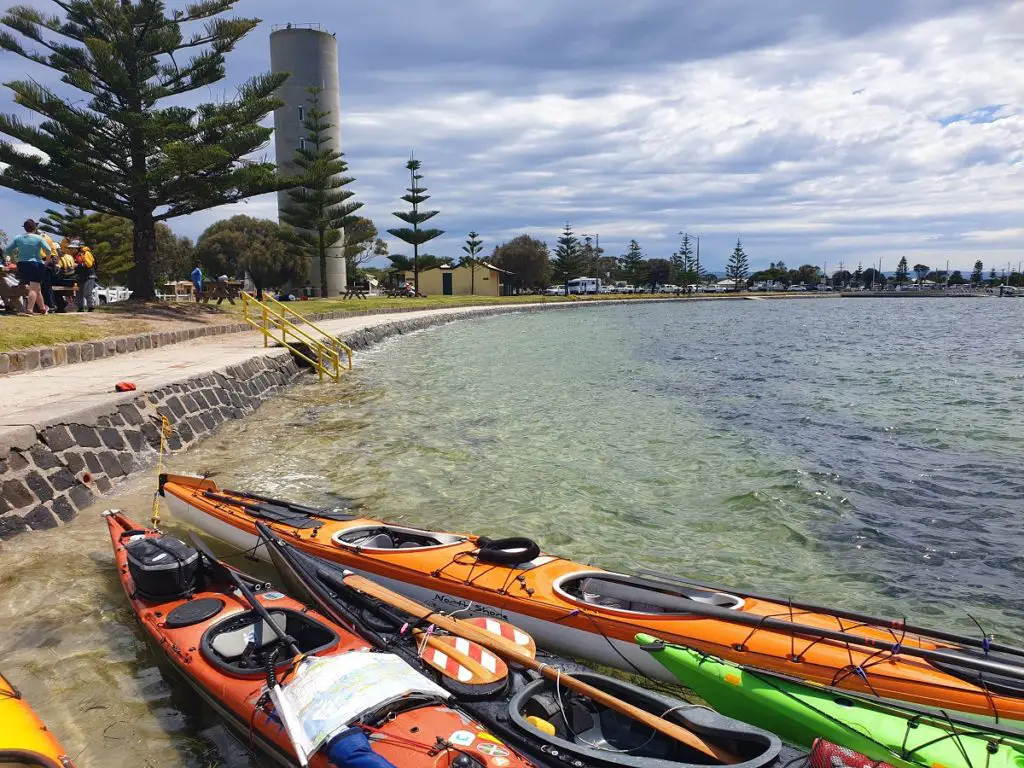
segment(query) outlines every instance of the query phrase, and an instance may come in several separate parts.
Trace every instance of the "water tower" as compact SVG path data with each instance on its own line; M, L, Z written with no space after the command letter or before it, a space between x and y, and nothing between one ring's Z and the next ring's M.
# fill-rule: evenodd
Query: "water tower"
M309 87L321 87L320 109L331 113L326 120L333 125L328 131L332 148L340 150L340 96L338 47L336 38L317 24L290 24L275 27L270 35L271 67L274 73L287 72L290 76L275 94L284 104L274 112L275 148L278 169L284 175L296 174L298 170L292 161L296 150L301 146L306 134L303 124L305 112L309 107ZM342 241L328 250L327 279L329 295L336 296L346 288L346 266L343 252ZM320 260L315 257L311 261L310 283L318 290L320 285ZM290 203L287 192L278 192L279 210Z

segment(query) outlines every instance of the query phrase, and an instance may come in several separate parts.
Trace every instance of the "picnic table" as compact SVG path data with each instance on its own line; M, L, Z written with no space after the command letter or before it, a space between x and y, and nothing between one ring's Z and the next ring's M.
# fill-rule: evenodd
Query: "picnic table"
M73 306L78 293L78 284L76 282L69 285L57 285L51 286L58 304L57 312L65 312L71 306Z
M209 288L202 291L197 294L197 301L206 304L214 298L219 306L226 298L232 306L235 304L235 299L239 298L240 293L243 287L243 281L220 281L210 284Z
M342 294L342 299L366 299L368 294L369 286L362 284L350 284Z

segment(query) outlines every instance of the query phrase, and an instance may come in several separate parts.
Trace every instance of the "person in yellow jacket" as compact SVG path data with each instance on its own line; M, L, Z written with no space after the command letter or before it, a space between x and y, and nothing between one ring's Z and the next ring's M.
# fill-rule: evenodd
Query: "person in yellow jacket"
M79 312L87 310L91 312L95 308L96 302L97 275L95 258L91 251L81 240L75 239L70 242L68 247L76 265L75 274L78 285L77 306Z

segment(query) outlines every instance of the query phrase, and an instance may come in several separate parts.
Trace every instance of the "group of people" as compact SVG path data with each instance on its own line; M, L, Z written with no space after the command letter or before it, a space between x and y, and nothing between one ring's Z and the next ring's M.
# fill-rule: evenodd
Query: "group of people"
M12 264L15 274L2 278L27 287L24 314L46 314L51 311L62 312L66 310L66 301L56 299L55 286L77 287L76 304L78 311L92 311L96 304L97 273L95 256L81 240L65 237L58 246L48 234L40 231L38 223L30 219L24 222L24 233L15 238L8 246L5 252L0 251L5 271L10 272Z

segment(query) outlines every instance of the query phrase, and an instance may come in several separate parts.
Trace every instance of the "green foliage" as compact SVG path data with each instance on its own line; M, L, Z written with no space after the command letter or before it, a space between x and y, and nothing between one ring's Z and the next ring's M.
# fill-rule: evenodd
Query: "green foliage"
M290 246L292 232L273 221L239 215L214 223L202 233L196 244L196 253L206 273L214 277L223 274L233 277L240 277L248 273L256 287L257 298L261 298L264 288L302 279L306 273L306 261L302 251Z
M344 254L346 262L346 271L348 282L352 282L356 276L360 266L379 256L387 256L387 243L379 238L377 228L370 219L359 216L353 216L344 223Z
M631 282L635 285L641 285L646 279L646 272L644 262L642 249L638 242L634 239L629 242L626 253L619 259L621 273L625 279Z
M907 280L909 276L909 270L907 256L903 256L898 263L895 278L898 285L903 285Z
M996 285L998 281L997 273L995 268L991 268L989 275L989 286L992 287Z
M132 222L127 219L103 213L87 213L80 208L68 207L62 212L47 208L46 215L40 222L41 229L59 238L81 239L92 251L96 259L97 274L100 282L111 284L124 283L134 266L133 229ZM154 280L161 281L187 276L187 265L192 256L192 244L188 238L175 236L170 227L161 222L155 226L157 247L152 266Z
M887 283L887 279L883 273L872 267L864 271L862 277L862 284L864 288L869 289L877 288L878 289L883 289Z
M543 287L548 283L550 271L548 246L542 241L524 234L494 248L490 260L496 266L513 273L513 281L521 288L526 289Z
M471 273L471 295L475 294L475 270L481 261L476 257L482 248L482 242L479 238L479 234L472 230L467 237L466 243L462 249L466 255L461 258L460 265L468 268Z
M672 272L672 264L669 260L658 258L648 260L646 265L647 277L652 289L657 286L666 284L671 282Z
M930 267L926 265L922 264L914 264L913 270L917 276L918 283L921 284L925 277L930 271Z
M585 236L581 245L580 254L581 273L586 276L601 277L610 270L606 268L602 271L602 266L607 267L607 261L604 256L604 249L595 244L594 238L590 236Z
M967 283L967 281L960 270L954 270L950 276L948 282L949 285L962 285Z
M17 105L35 114L28 123L13 115L0 115L0 133L13 141L0 140L0 161L10 165L0 177L0 186L65 205L131 220L133 229L130 280L134 298L147 299L154 296L157 237L155 223L277 189L273 163L251 161L251 154L266 144L272 130L259 124L279 103L272 94L288 75L258 75L242 85L235 97L187 108L187 94L217 84L224 76L224 58L260 20L219 16L232 9L237 0L198 0L169 13L161 0L52 0L63 12L63 18L26 5L12 7L0 20L0 47L53 71L48 78L7 81ZM59 92L45 84L55 73L66 87ZM18 144L31 147L34 153L19 152ZM186 32L196 21L203 25L192 33Z
M977 260L974 265L970 280L973 285L979 285L983 280L984 268L982 260Z
M579 240L574 234L571 226L567 221L555 251L555 257L551 262L552 274L565 284L567 294L569 280L579 277L584 265Z
M328 121L330 113L320 108L322 87L309 88L309 108L305 110L303 125L307 133L303 143L295 153L293 161L299 170L298 185L288 191L289 204L280 210L280 219L293 229L288 239L293 246L310 257L318 259L320 271L320 295L326 297L328 293L327 277L328 251L342 240L344 226L351 221L356 210L362 207L361 203L350 202L353 192L344 188L355 179L345 175L349 169L342 153L334 147L328 132L334 125Z
M832 277L833 287L847 287L854 276L849 271L844 269L842 269L835 272Z
M863 280L863 268L859 262L857 268L853 274L853 281L858 285L862 284Z
M745 283L748 272L748 258L743 249L742 244L740 239L738 239L735 247L729 258L726 269L726 278L734 282L736 292L740 290L741 284Z
M672 254L670 258L673 269L671 282L685 286L697 283L698 279L698 267L692 242L688 234L684 232L678 251Z
M414 273L414 290L419 293L418 279L420 270L424 268L420 263L419 246L444 234L440 229L420 229L420 225L437 215L440 211L420 211L419 206L431 197L425 194L426 188L419 185L423 177L419 172L423 164L413 157L407 162L406 167L410 174L410 185L407 189L407 194L400 198L411 205L410 211L394 212L393 215L411 226L387 230L389 234L408 244L413 246L414 252L412 263L412 269Z
M0 248L6 248L8 241L8 235L4 230L0 229Z

